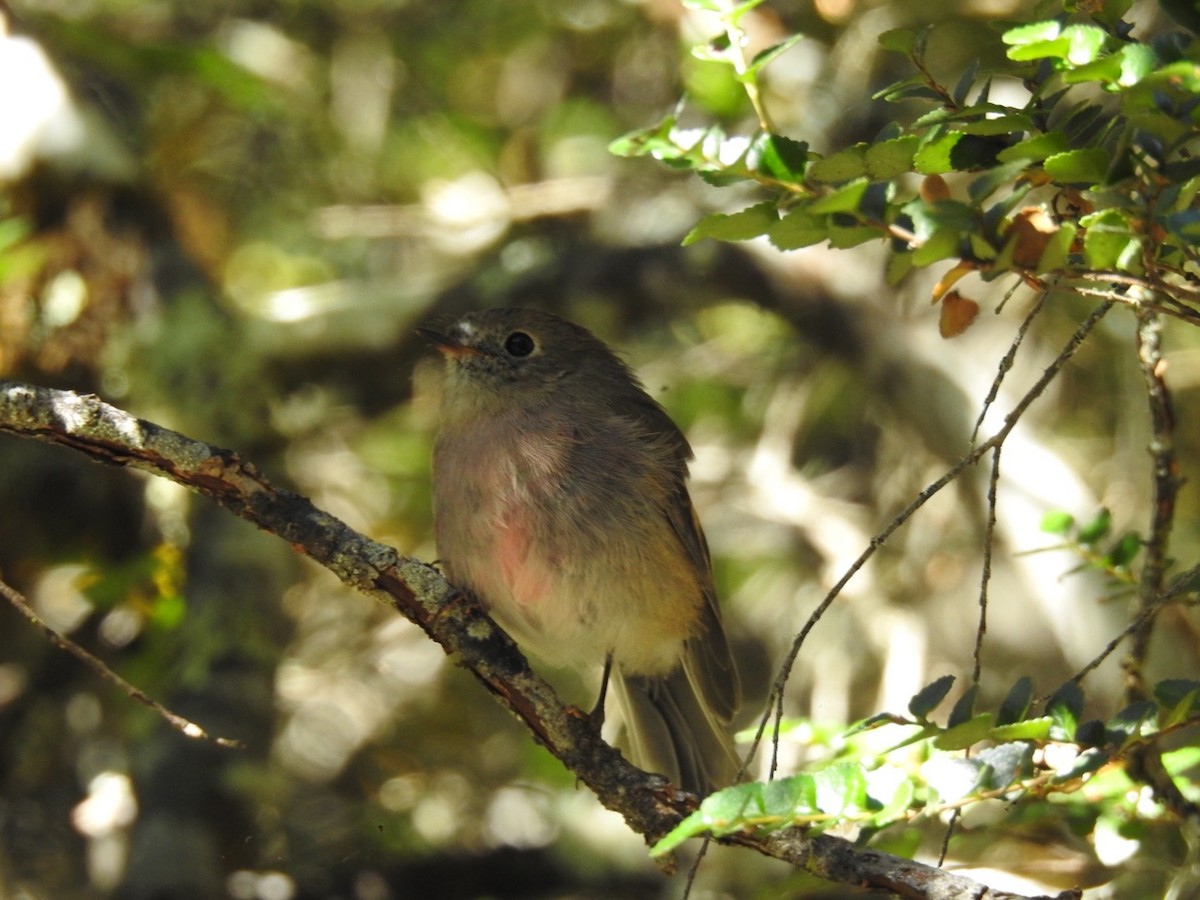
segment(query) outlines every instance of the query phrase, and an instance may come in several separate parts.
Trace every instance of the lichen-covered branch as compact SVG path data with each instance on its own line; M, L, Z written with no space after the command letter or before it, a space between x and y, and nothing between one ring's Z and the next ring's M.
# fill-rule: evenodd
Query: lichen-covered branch
M695 809L696 798L676 790L661 777L637 770L601 739L589 717L560 701L550 686L533 672L508 637L493 624L485 612L446 582L437 569L364 537L297 494L274 486L250 463L236 454L134 417L94 397L10 382L0 382L0 432L61 444L100 462L143 470L183 484L278 537L329 569L347 585L387 603L419 626L466 668L609 808L622 814L632 829L655 841ZM1016 895L994 891L977 882L908 859L861 848L833 836L809 836L796 827L767 834L738 835L724 840L791 863L830 881L892 891L896 896L932 900L1021 900ZM1078 898L1079 892L1063 892L1055 900Z

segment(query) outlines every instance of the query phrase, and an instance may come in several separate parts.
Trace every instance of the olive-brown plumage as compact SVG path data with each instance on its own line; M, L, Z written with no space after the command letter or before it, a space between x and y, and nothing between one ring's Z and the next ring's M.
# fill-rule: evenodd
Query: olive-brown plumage
M738 765L728 726L740 702L740 690L717 607L707 546L685 486L691 451L684 436L621 360L588 331L552 315L529 309L495 309L469 314L442 331L420 330L448 361L434 461L434 512L438 554L451 581L475 594L526 651L555 665L596 668L612 658L614 694L625 720L631 760L644 768L665 774L681 787L703 794L732 782Z

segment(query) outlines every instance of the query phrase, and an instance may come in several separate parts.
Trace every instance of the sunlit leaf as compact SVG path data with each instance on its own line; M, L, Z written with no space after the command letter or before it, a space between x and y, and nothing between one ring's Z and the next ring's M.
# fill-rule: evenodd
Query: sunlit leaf
M865 163L868 176L875 180L888 179L912 170L914 156L920 143L918 137L910 135L870 145L865 152Z
M779 219L774 203L767 201L733 214L710 214L702 218L683 240L685 247L705 238L711 238L724 241L738 241L751 239L764 235Z
M767 233L772 244L781 250L792 250L817 244L829 239L830 227L826 217L813 214L808 207L800 207L789 212L771 226Z
M988 737L993 725L993 715L987 711L942 732L933 739L934 746L942 750L952 751L966 749Z
M1070 147L1066 135L1061 132L1054 131L1036 135L1021 141L999 152L996 156L1000 162L1012 162L1020 160L1040 161L1050 156L1059 154L1066 151Z
M1047 174L1064 183L1071 184L1093 185L1104 181L1111 161L1110 153L1099 146L1075 150L1071 150L1051 155L1044 160L1043 165Z
M839 183L867 175L866 152L866 144L858 144L823 158L815 160L809 165L808 174L813 181L828 183Z

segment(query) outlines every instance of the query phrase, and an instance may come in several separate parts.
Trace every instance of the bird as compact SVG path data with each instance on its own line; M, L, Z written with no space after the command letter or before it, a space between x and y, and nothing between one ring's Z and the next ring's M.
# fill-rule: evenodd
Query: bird
M683 433L617 354L586 329L545 311L521 308L494 308L469 313L441 328L420 327L418 334L442 354L445 368L433 456L433 516L438 558L450 583L474 596L523 650L553 666L603 671L600 699L594 713L601 722L608 683L624 724L624 744L632 763L702 796L736 781L740 764L730 727L741 702L740 684L718 605L707 542L686 487L692 451Z

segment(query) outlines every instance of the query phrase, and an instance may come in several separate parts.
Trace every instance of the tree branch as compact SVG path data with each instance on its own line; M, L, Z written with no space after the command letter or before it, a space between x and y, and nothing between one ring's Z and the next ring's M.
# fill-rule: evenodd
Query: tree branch
M344 583L387 604L421 627L524 723L531 733L590 789L605 806L623 815L631 828L653 842L669 831L696 807L696 798L631 765L601 738L585 713L560 701L549 684L534 673L514 645L479 606L453 588L436 569L364 537L297 494L274 487L255 467L235 453L201 442L129 415L95 397L9 382L0 382L0 431L64 445L100 462L138 469L173 480L207 496L226 509L281 538L334 573ZM809 836L797 827L766 834L741 834L723 840L794 864L830 881L888 890L905 898L1021 900L1017 895L993 891L980 883L902 857L860 848L831 835ZM1079 891L1061 892L1055 900L1079 898Z

